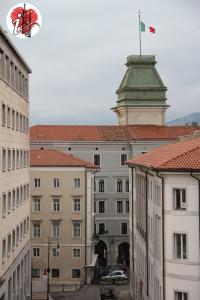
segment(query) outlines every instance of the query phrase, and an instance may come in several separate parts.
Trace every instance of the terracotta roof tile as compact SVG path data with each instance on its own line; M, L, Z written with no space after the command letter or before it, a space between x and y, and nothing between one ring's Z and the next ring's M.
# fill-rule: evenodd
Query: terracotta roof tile
M66 167L81 167L92 168L96 169L97 167L93 164L89 162L83 160L70 154L67 154L56 150L42 149L44 150L38 149L34 149L30 150L30 163L31 167L42 166L48 166L48 167L52 166L57 167L55 166Z
M196 138L194 139L176 143L174 144L169 144L155 149L145 154L140 155L133 159L128 161L127 164L132 165L138 165L159 170L200 170L200 138Z
M31 142L42 141L96 141L116 141L139 140L176 140L180 136L181 136L193 133L196 130L200 127L182 126L167 126L145 125L136 125L114 126L88 126L63 125L37 125L30 128L30 134Z

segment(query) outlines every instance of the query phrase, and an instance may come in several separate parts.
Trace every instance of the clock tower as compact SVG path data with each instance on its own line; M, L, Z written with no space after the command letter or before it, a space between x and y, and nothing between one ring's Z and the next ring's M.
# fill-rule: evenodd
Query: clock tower
M117 105L111 109L118 115L120 125L135 124L142 124L165 125L165 110L169 107L166 103L166 93L167 89L164 85L155 67L156 62L155 60L155 56L150 56L144 55L140 56L136 55L132 55L127 58L127 62L126 64L128 68L120 85L116 92L118 96Z

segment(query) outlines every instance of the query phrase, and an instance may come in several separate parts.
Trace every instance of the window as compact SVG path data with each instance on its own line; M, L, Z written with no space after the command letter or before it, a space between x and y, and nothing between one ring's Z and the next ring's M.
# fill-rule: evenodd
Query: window
M40 278L40 269L38 268L32 268L32 278Z
M20 231L19 226L17 226L16 231L16 246L18 246L19 241Z
M5 126L6 124L6 108L5 104L2 104L2 126Z
M79 188L80 186L80 178L74 178L74 188Z
M80 258L80 249L79 248L75 248L74 250L73 248L73 258Z
M117 192L122 192L122 181L123 180L119 179L117 181Z
M2 171L5 172L6 170L6 149L2 149Z
M11 151L12 150L8 149L7 154L8 154L7 165L7 170L10 171L11 169Z
M129 201L127 199L126 204L126 213L129 213Z
M60 255L60 249L57 247L53 247L52 250L52 256L55 257L59 257Z
M100 154L95 154L94 157L94 165L99 166L100 166Z
M104 180L102 179L100 180L99 181L99 192L104 192Z
M12 153L12 170L14 170L16 166L15 157L15 151L13 148Z
M7 252L7 256L10 256L11 250L11 234L9 234L8 237L8 241Z
M175 300L188 300L188 296L187 292L175 291Z
M54 198L53 201L53 211L55 212L59 212L60 210L60 199L58 198Z
M52 227L52 237L55 238L59 238L60 236L60 222L53 222Z
M59 188L60 186L59 178L53 178L53 187L55 188Z
M118 202L117 200L117 213L123 213L123 203L120 199Z
M41 232L40 223L33 223L33 238L40 238Z
M121 223L121 233L123 234L127 234L127 223Z
M104 213L105 211L105 205L104 201L99 201L99 213Z
M60 276L60 269L55 268L57 269L52 269L52 278L59 278Z
M100 223L99 226L99 234L105 234L105 224L104 223Z
M35 257L39 257L40 255L40 248L33 248L33 256Z
M173 195L174 209L177 210L186 210L186 191L187 190L183 189L174 188L173 191Z
M41 205L40 198L33 198L33 212L40 212L41 210Z
M2 261L5 260L6 256L6 239L3 239L2 244Z
M7 127L10 128L11 122L11 112L10 107L7 107Z
M2 196L2 216L5 217L6 217L7 205L6 201L7 203L7 196L8 195L4 194Z
M182 234L176 233L174 235L174 249L175 259L187 259L187 238L186 234Z
M13 252L16 244L16 241L15 230L12 230L12 248Z
M72 278L80 278L80 269L72 269Z
M125 192L129 192L129 180L127 179L125 183Z
M35 188L39 188L40 186L40 178L35 178L34 181L34 186Z
M80 199L73 199L73 206L74 212L80 212Z
M125 161L127 161L127 154L121 154L121 165L124 165Z
M8 213L10 213L11 209L12 201L11 194L10 190L8 193Z
M73 237L76 238L80 238L81 235L80 230L81 230L80 226L80 222L73 222Z

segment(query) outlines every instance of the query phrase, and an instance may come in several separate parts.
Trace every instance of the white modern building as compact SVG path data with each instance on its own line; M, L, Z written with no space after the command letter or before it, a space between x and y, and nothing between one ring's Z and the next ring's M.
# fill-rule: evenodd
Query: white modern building
M30 212L29 189L29 98L28 94L30 69L20 54L8 38L9 37L0 26L0 159L0 250L0 300L24 300L30 298L31 278L30 269L31 271L30 235Z
M131 189L130 196L130 288L132 299L139 300L145 299L158 300L199 300L200 294L200 220L199 216L200 198L200 138L193 138L193 139L180 142L173 144L166 145L139 156L129 161Z

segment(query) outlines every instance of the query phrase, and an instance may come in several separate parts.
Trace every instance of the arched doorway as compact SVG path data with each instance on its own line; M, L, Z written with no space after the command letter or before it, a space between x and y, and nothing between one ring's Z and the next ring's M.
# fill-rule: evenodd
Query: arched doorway
M98 254L98 264L99 268L105 268L107 265L107 246L105 242L101 240L100 239L98 243L95 247L95 253Z
M118 254L117 263L119 263L123 264L127 266L129 265L129 243L125 242L121 243L118 247Z

